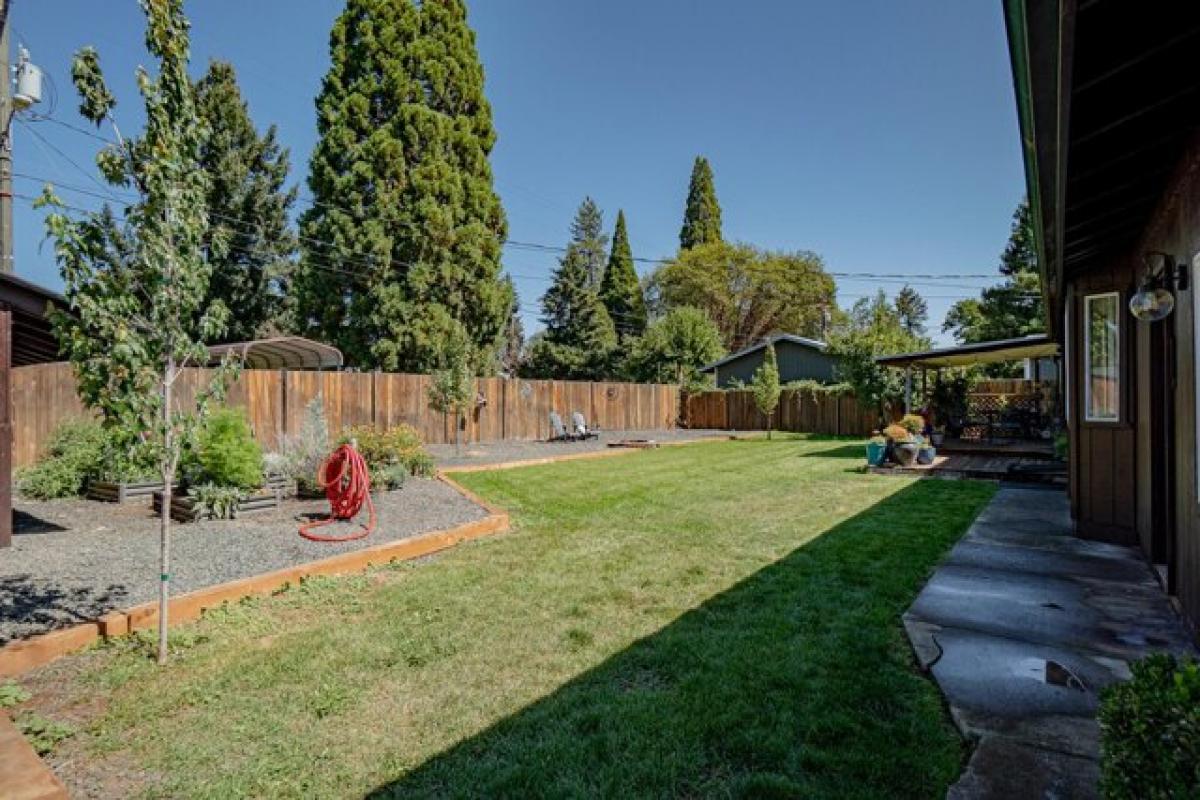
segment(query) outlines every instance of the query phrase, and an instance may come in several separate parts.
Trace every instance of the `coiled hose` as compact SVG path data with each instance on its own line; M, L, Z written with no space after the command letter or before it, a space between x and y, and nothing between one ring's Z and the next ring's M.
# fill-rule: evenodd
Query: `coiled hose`
M342 444L322 464L316 475L318 485L323 487L331 507L331 515L327 518L313 521L300 526L298 534L309 540L325 542L342 542L363 538L373 531L376 525L376 513L370 493L370 480L367 465L361 454L351 444ZM317 534L312 530L339 521L352 520L366 504L368 511L368 524L348 534L338 536Z

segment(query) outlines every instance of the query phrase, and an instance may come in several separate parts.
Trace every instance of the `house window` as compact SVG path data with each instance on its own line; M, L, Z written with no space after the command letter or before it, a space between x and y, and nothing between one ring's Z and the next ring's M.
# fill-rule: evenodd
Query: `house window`
M1085 420L1091 422L1117 422L1119 418L1120 384L1120 298L1117 292L1085 296L1084 317L1084 346L1085 368L1084 384L1085 400Z

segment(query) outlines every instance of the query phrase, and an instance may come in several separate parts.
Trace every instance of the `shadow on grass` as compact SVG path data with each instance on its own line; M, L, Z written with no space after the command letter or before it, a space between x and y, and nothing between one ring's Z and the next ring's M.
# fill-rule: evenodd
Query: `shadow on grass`
M853 444L849 444L839 447L802 453L800 457L809 458L820 458L857 459L865 463L866 457L866 451L863 442L860 440Z
M993 490L982 485L927 481L911 485L853 517L563 685L545 697L423 763L403 777L372 792L369 798L430 797L941 797L960 769L963 752L932 683L917 672L899 618L945 551L961 535ZM564 647L590 647L591 634L574 631Z

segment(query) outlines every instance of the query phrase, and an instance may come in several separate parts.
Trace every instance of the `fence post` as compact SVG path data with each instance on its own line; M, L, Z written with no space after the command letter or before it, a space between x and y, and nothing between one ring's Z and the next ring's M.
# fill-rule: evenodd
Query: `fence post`
M289 411L288 402L288 369L279 369L280 379L279 383L281 395L281 430L284 435L290 435Z
M838 394L836 395L830 395L835 400L835 435L840 436L842 435L841 415L842 401L842 395Z

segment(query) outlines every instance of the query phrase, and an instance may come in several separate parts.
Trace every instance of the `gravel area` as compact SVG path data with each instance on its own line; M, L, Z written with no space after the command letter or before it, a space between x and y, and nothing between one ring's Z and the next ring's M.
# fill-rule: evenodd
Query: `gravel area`
M41 502L16 497L13 547L0 554L0 644L78 622L156 598L158 570L158 518L151 513L148 502L119 505L79 499ZM402 489L375 496L379 526L367 538L345 543L316 543L299 537L296 527L310 516L328 514L326 500L286 500L279 509L230 520L174 525L172 591L179 593L465 523L486 516L487 512L439 480L410 479Z
M576 442L511 441L463 444L460 455L456 455L454 445L426 445L426 450L432 453L439 467L491 464L542 458L607 449L610 442L627 439L651 439L662 443L709 438L727 438L732 432L716 430L670 429L672 430L615 431L600 432L598 439Z

